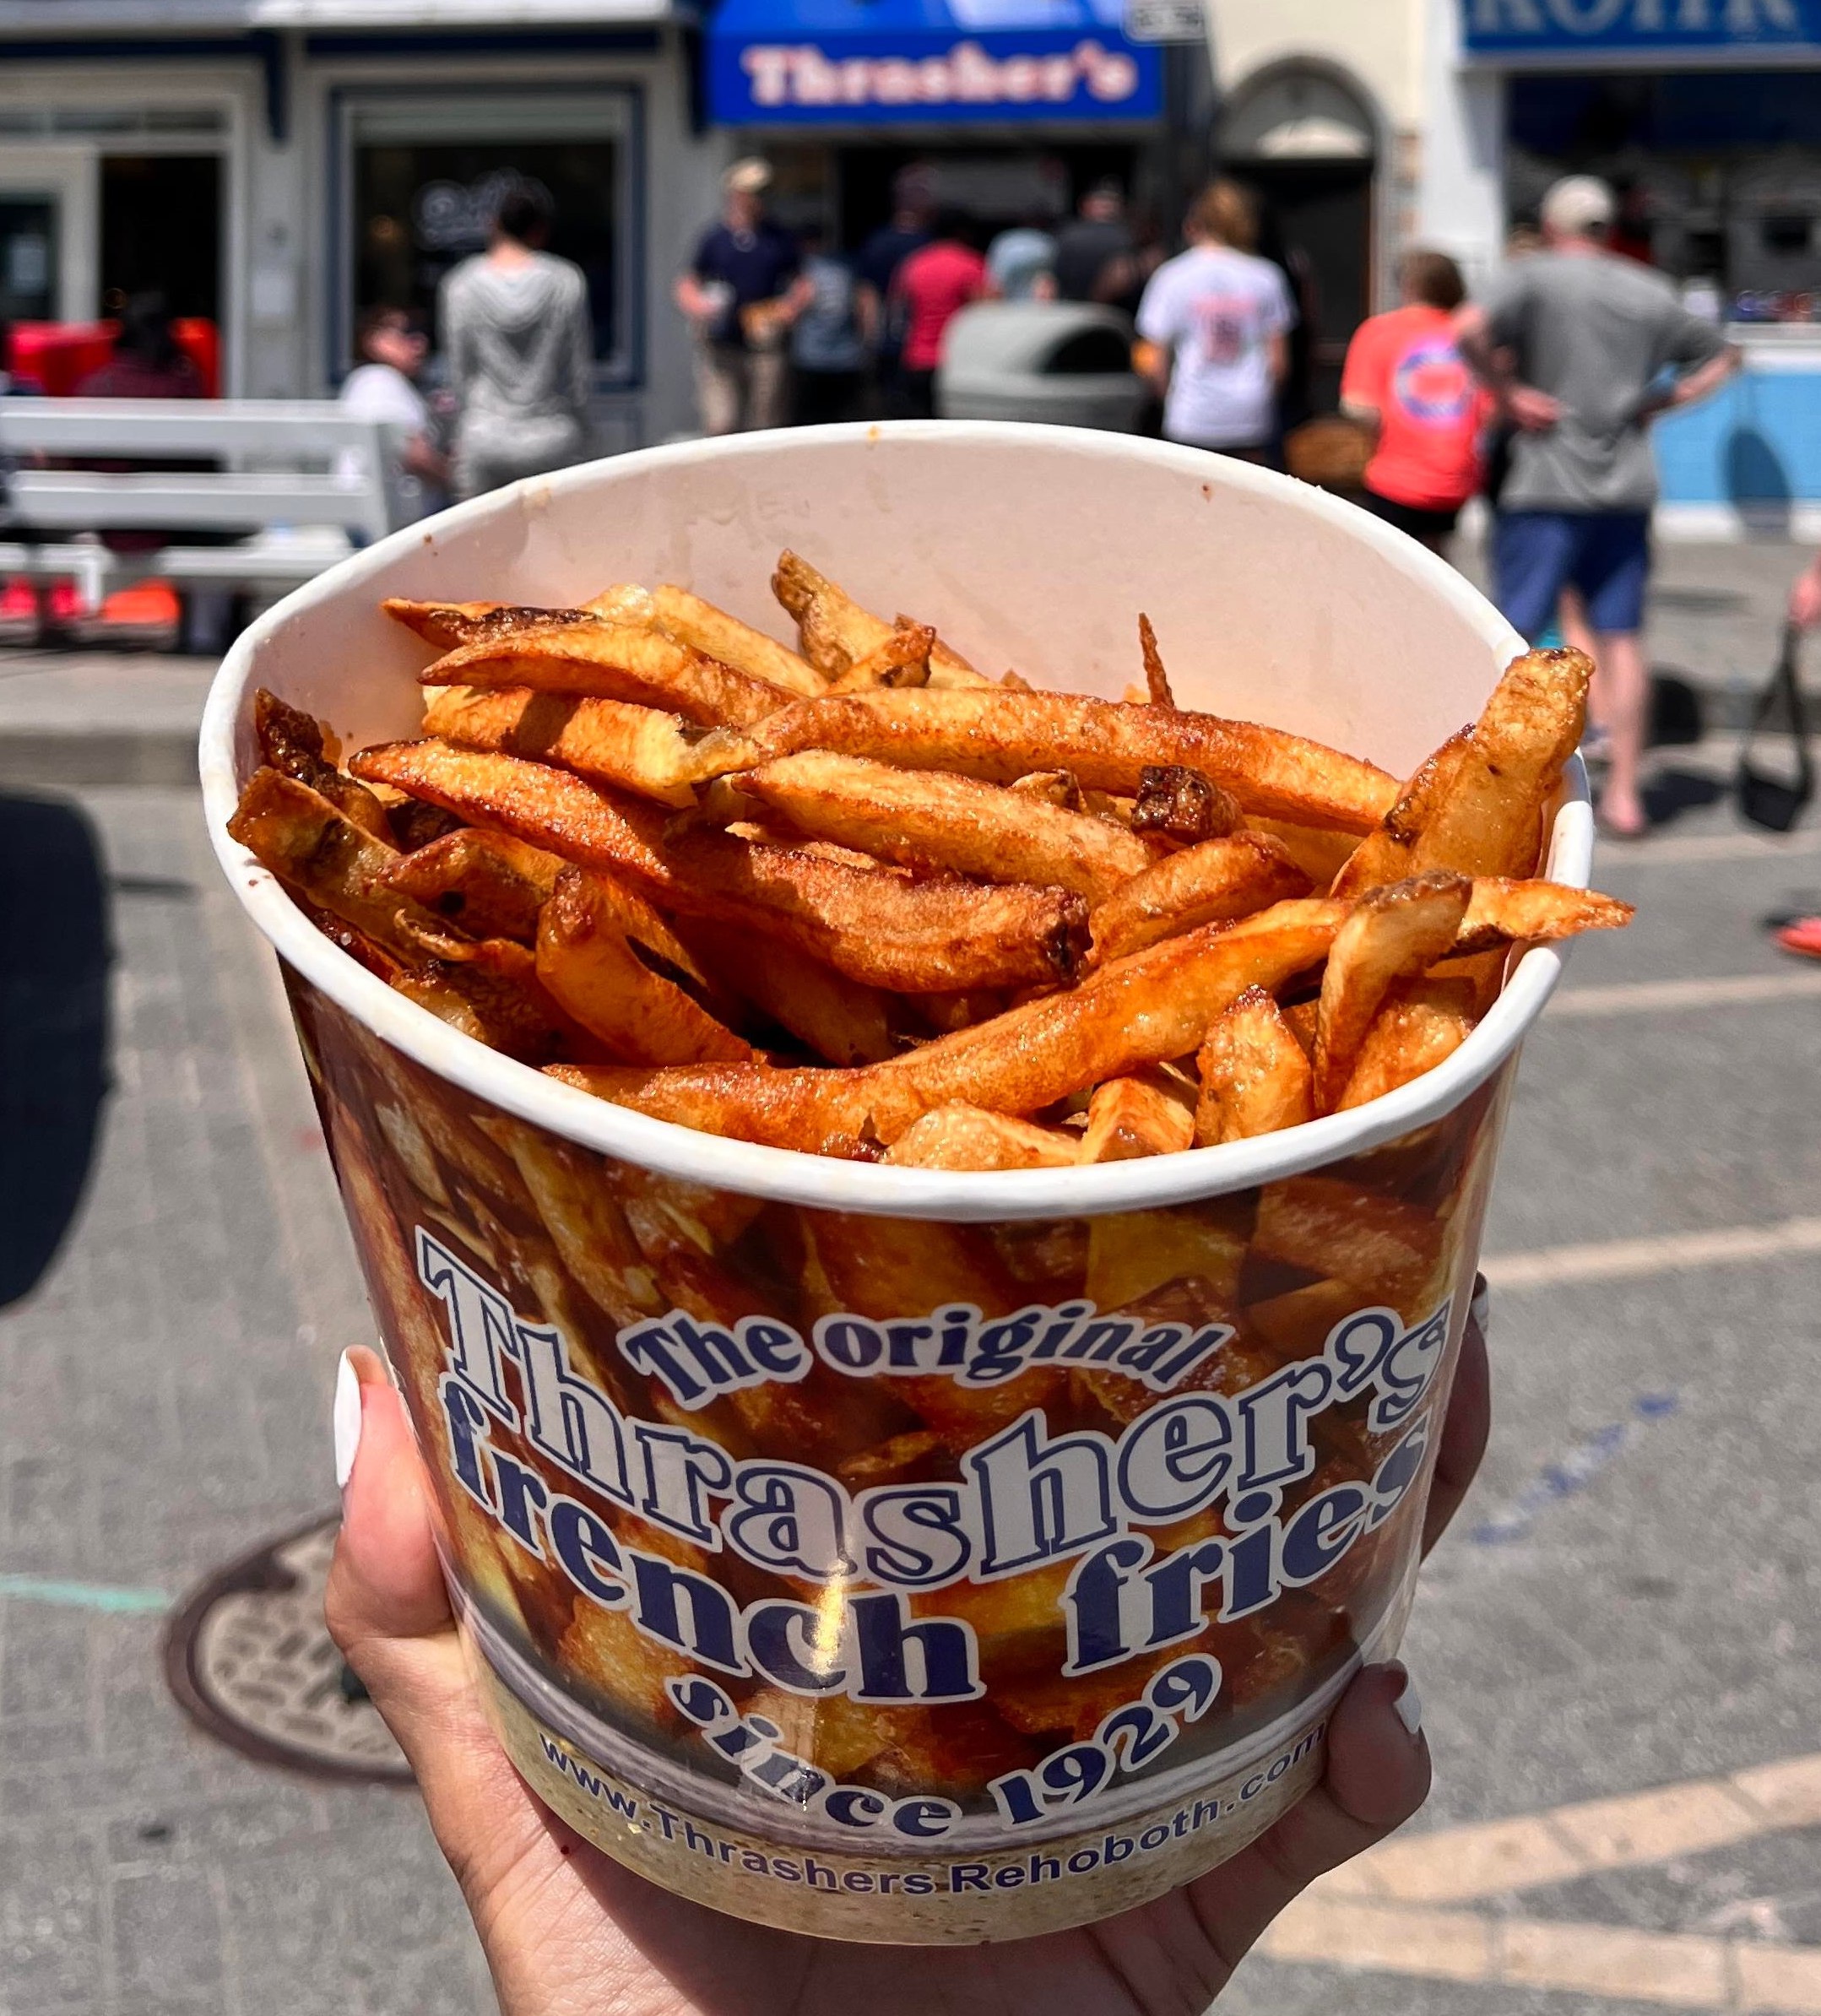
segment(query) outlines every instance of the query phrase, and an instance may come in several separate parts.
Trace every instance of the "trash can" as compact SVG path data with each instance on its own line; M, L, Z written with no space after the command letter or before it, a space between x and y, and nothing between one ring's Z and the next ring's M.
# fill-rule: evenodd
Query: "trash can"
M1131 432L1135 427L1145 393L1130 359L1133 333L1128 318L1111 307L1069 302L987 302L965 308L948 326L935 382L935 409L946 418L1041 422Z

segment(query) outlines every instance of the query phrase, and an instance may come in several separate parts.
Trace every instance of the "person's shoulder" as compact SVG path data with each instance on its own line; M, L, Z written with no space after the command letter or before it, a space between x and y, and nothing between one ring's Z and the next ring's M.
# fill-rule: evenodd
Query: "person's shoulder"
M539 265L552 283L566 292L585 296L587 290L586 276L580 266L572 260L556 254L541 251L534 255Z

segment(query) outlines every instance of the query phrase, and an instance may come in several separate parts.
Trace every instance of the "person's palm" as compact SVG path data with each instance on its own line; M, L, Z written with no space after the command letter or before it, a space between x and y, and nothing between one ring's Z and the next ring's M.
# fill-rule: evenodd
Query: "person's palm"
M1217 1996L1238 1959L1282 1908L1316 1876L1381 1838L1417 1809L1428 1787L1428 1748L1395 1712L1407 1679L1396 1666L1369 1668L1357 1678L1331 1720L1325 1780L1236 1860L1153 1903L1081 1930L977 1948L913 1948L848 1944L752 1926L666 1893L594 1849L537 1803L514 1771L488 1726L449 1608L431 1540L426 1482L401 1404L374 1355L359 1352L362 1428L328 1597L330 1628L415 1768L433 1831L463 1889L508 2016L883 2016L990 2011L1007 2016L1194 2016ZM1471 1325L1441 1448L1424 1539L1432 1542L1464 1494L1484 1443L1487 1401L1483 1340Z

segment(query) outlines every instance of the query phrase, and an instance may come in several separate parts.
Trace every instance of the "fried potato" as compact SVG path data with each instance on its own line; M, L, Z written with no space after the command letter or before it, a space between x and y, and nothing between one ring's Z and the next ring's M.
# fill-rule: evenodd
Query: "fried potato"
M518 940L528 944L536 937L539 910L552 891L563 864L559 858L505 835L471 827L460 827L425 847L399 857L382 871L382 879L393 888L477 935Z
M1447 870L1473 876L1521 876L1532 872L1540 850L1542 812L1583 734L1592 662L1572 648L1531 651L1511 662L1474 726L1453 738L1421 767L1336 880L1333 893L1349 897L1432 870Z
M686 914L753 929L794 945L863 984L911 992L1028 984L1072 974L1086 946L1087 911L1081 899L1063 891L1015 886L988 888L951 879L919 883L718 832L687 832L665 842L653 809L595 790L567 774L498 754L465 751L430 740L361 751L353 762L361 778L390 783L590 868L631 878L648 897Z
M1015 779L1005 788L1020 795L1032 797L1044 803L1073 811L1083 810L1083 796L1078 782L1070 772L1056 770L1032 772Z
M879 762L815 751L779 759L727 781L735 799L752 802L805 833L868 852L875 857L925 871L946 870L999 883L1023 883L1066 889L1097 902L1149 867L1151 858L1141 841L1104 821L967 778L927 771L908 772Z
M1356 835L1329 827L1313 826L1253 814L1244 819L1241 831L1261 833L1277 840L1309 880L1316 893L1327 892L1360 843Z
M509 637L593 621L593 611L579 608L546 608L480 601L457 603L421 602L389 597L380 604L383 613L443 651L494 642Z
M897 1052L882 994L848 978L814 958L775 940L756 952L746 935L724 925L699 922L686 924L680 935L724 992L750 1004L830 1064L850 1066L880 1061Z
M771 587L778 602L798 623L805 658L827 677L839 679L891 637L895 626L861 608L839 587L788 549L780 555ZM930 653L929 683L940 687L984 686L985 679L957 653L938 640Z
M1244 832L1209 841L1157 860L1096 907L1090 919L1092 942L1089 964L1097 966L1195 927L1244 916L1276 902L1306 894L1309 883L1279 843L1260 835Z
M1194 1119L1194 1145L1202 1146L1253 1137L1304 1123L1314 1117L1313 1071L1308 1057L1272 998L1261 989L1249 989L1213 1023L1197 1059L1200 1092Z
M957 1101L940 1106L913 1123L886 1152L882 1160L895 1166L951 1170L996 1170L1075 1166L1083 1159L1081 1138Z
M825 690L838 692L863 691L881 687L921 686L929 684L932 652L936 643L935 631L930 627L902 621L883 642L864 657L855 659L844 674Z
M1143 772L1129 821L1132 832L1187 847L1231 832L1241 822L1241 810L1233 797L1197 772L1179 766L1149 767Z
M1471 885L1464 875L1439 870L1370 890L1362 897L1335 937L1323 978L1313 1069L1317 1111L1331 1112L1345 1090L1373 1018L1393 983L1417 973L1446 953L1453 943L1471 895Z
M738 1138L818 1152L824 1142L847 1154L869 1134L890 1146L925 1111L956 1101L1027 1116L1092 1084L1196 1051L1211 1021L1248 986L1272 987L1322 958L1346 912L1330 901L1282 903L1229 926L1207 926L1105 967L1074 990L1041 998L880 1065L854 1071L781 1070L760 1065L652 1072L593 1067L555 1069L562 1081L652 1115Z
M746 731L729 730L704 738L695 754L701 781L813 747L1005 783L1033 772L1068 768L1084 787L1129 794L1140 789L1146 769L1174 765L1198 772L1233 794L1245 811L1368 833L1397 798L1396 781L1374 766L1282 731L1204 714L1102 701L1072 694L938 691L934 686L794 702Z
M536 951L537 973L545 987L572 1016L627 1062L655 1065L740 1060L752 1057L751 1047L718 1022L682 986L654 968L653 956L687 978L701 979L688 951L648 903L606 876L572 867L564 869L540 914Z
M693 804L691 739L680 716L633 703L507 687L494 690L454 685L430 690L424 717L425 733L464 747L513 755L568 770L592 782L608 784L679 809Z
M1623 928L1633 919L1634 906L1597 892L1540 880L1515 880L1482 876L1474 878L1471 894L1450 951L1454 957L1490 951L1512 941L1547 942L1591 930Z
M593 621L487 639L450 651L418 675L423 685L512 687L613 699L673 712L700 723L744 725L757 722L784 703L780 689L721 664L658 631Z
M1387 1093L1435 1067L1460 1046L1474 1027L1476 993L1472 982L1431 978L1400 984L1388 993L1369 1026L1336 1108L1343 1111Z
M826 691L826 681L813 666L772 637L750 626L703 599L675 584L660 584L650 592L649 600L654 621L669 636L719 662L786 691L808 696Z
M1141 612L1138 618L1138 628L1149 703L1158 707L1174 709L1176 704L1152 626L1147 615Z
M1088 1104L1086 1130L1081 1143L1080 1160L1087 1163L1099 1163L1179 1152L1191 1146L1194 1127L1192 1111L1180 1100L1139 1077L1126 1076L1109 1080L1095 1088Z
M396 843L387 807L366 788L336 767L326 756L323 727L312 717L282 701L263 687L255 695L254 729L266 766L316 790L357 827L389 846Z

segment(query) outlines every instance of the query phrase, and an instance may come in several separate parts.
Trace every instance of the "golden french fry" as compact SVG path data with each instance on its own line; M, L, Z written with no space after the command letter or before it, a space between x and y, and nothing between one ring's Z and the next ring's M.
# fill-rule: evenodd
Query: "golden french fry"
M1463 1042L1474 1027L1475 991L1472 983L1430 978L1400 984L1388 993L1367 1032L1336 1109L1344 1111L1388 1093L1438 1065Z
M1083 796L1078 781L1067 771L1054 770L1028 773L1011 782L1005 788L1017 794L1032 796L1045 803L1073 811L1083 810Z
M578 775L679 809L693 804L691 739L680 716L633 703L507 687L493 690L453 685L429 691L424 716L424 732L461 746L512 755L572 771Z
M1314 1097L1319 1112L1332 1111L1344 1091L1374 1016L1393 983L1418 972L1449 951L1472 891L1467 877L1446 871L1434 872L1370 890L1362 897L1336 935L1323 978L1314 1064Z
M1099 965L1195 927L1244 915L1308 891L1309 882L1278 842L1260 835L1241 832L1165 856L1124 884L1094 909L1090 920L1092 937L1091 964Z
M778 600L799 624L805 653L812 664L832 678L839 678L887 639L895 626L860 607L839 587L788 549L780 555L771 587ZM956 653L938 641L931 652L929 683L939 687L984 686L984 678Z
M932 652L936 642L935 631L928 626L902 622L881 644L851 664L847 671L825 690L839 692L863 691L882 687L921 686L929 684Z
M599 1056L601 1051L545 989L530 949L504 937L468 941L452 939L443 928L425 935L408 924L406 929L420 939L419 957L391 981L393 986L456 1027L519 1061L539 1065L570 1056Z
M908 772L881 763L815 750L775 761L728 780L734 802L751 801L806 833L922 870L947 870L990 881L1069 889L1096 902L1151 866L1142 843L1103 821L967 778L928 771Z
M1144 770L1128 821L1133 832L1188 847L1232 832L1244 816L1233 796L1199 772L1179 766L1157 766Z
M1090 1085L1196 1051L1211 1021L1248 986L1273 987L1322 958L1345 916L1345 906L1322 900L1282 903L1229 926L1206 926L1103 967L1072 991L1043 997L882 1064L853 1071L783 1070L755 1065L649 1072L593 1067L554 1069L564 1081L657 1117L739 1138L848 1155L869 1134L890 1145L923 1113L954 1100L1026 1116Z
M812 747L1006 783L1032 772L1067 768L1087 788L1130 794L1140 789L1146 769L1175 765L1197 772L1233 794L1245 811L1368 832L1397 798L1397 782L1376 767L1284 731L1206 715L1055 693L1022 693L998 689L940 691L933 686L794 702L752 727L706 736L696 751L696 775L702 781Z
M654 968L647 953L689 978L702 980L690 954L647 902L604 876L572 867L564 869L540 914L536 954L537 973L549 992L573 1018L628 1062L655 1065L741 1060L752 1056L751 1047L714 1019L682 986Z
M527 633L592 621L593 613L586 609L531 607L485 601L455 603L421 602L390 597L381 603L382 612L442 651L456 649Z
M826 681L815 668L777 640L748 626L709 602L676 585L661 584L651 591L649 600L656 622L670 637L735 669L787 691L810 696L826 690Z
M1485 952L1514 941L1547 942L1591 930L1623 928L1632 920L1634 906L1597 892L1540 880L1517 880L1483 876L1474 878L1472 891L1450 951L1453 957Z
M1572 648L1531 651L1511 662L1474 726L1445 744L1421 767L1336 880L1334 893L1350 897L1435 868L1475 876L1519 876L1531 873L1540 848L1542 812L1583 733L1592 661Z
M1282 1011L1287 1026L1307 1056L1313 1059L1320 1011L1319 996L1311 998L1284 1006Z
M887 1020L884 996L785 944L773 940L757 951L746 935L720 924L687 923L680 932L702 965L727 994L745 1000L832 1065L848 1066L881 1061L897 1049Z
M1149 704L1173 709L1176 704L1152 626L1146 614L1141 612L1138 618L1138 626Z
M396 844L396 834L385 805L361 784L337 768L326 756L323 727L312 716L290 706L263 687L255 695L255 732L266 766L316 790L356 826L388 846Z
M937 1108L913 1123L885 1154L884 1162L897 1166L952 1170L995 1170L1074 1166L1083 1159L1081 1138L957 1101Z
M497 754L455 750L432 740L366 749L352 759L357 775L397 787L607 875L631 876L647 897L684 913L755 929L795 946L863 984L909 992L1030 984L1072 975L1086 946L1086 904L1068 891L1016 885L990 888L953 880L916 881L718 832L690 832L666 838L654 809L596 791L568 774Z
M1194 1122L1195 1145L1203 1146L1252 1137L1302 1124L1314 1117L1313 1077L1309 1059L1272 998L1260 989L1243 994L1213 1024L1197 1058L1201 1089Z
M450 651L418 675L423 685L513 687L605 698L667 710L708 726L754 724L786 702L779 688L729 667L658 631L594 620L490 639Z
M1357 835L1332 828L1298 825L1293 822L1255 815L1245 817L1242 831L1260 832L1277 840L1309 880L1315 893L1325 893L1360 845Z
M399 857L383 871L383 881L436 914L481 937L502 937L529 943L536 936L539 909L550 894L563 864L559 858L507 836L473 827L460 827L425 847Z
M1128 1076L1110 1079L1095 1088L1087 1107L1086 1131L1081 1138L1080 1160L1087 1163L1098 1163L1179 1152L1191 1146L1194 1129L1193 1112L1184 1102L1140 1077Z

